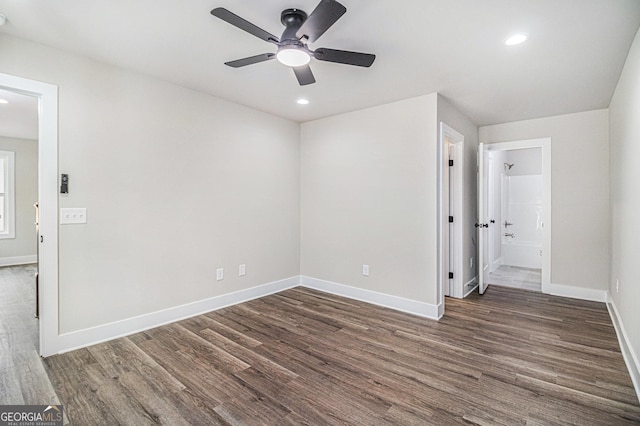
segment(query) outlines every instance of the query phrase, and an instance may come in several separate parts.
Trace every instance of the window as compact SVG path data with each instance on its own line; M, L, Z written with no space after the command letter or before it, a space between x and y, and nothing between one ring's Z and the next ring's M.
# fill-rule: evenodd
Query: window
M15 158L15 153L8 151L0 151L0 239L15 238L15 185L14 180Z

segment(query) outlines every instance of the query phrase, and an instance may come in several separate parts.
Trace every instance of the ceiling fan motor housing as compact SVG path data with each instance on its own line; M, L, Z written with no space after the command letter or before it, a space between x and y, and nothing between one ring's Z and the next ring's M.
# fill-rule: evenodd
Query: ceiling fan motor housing
M281 23L286 27L279 42L285 44L298 44L299 38L295 35L298 30L306 20L308 15L302 10L292 8L283 10L281 14ZM294 43L288 43L290 42L296 42Z

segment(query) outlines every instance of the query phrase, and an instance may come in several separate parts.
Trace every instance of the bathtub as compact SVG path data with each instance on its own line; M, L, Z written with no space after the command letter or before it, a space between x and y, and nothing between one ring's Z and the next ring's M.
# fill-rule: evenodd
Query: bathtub
M509 241L502 244L502 263L505 265L529 268L537 269L541 269L542 265L542 246L539 244L528 242Z

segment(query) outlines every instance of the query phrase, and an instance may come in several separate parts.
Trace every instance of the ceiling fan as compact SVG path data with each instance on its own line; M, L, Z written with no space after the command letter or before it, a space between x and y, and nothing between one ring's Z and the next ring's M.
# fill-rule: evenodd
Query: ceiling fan
M281 12L281 22L286 27L280 38L273 35L236 15L224 8L216 8L211 11L212 15L217 17L228 23L278 47L277 53L265 53L224 63L231 67L237 68L270 60L276 58L282 63L292 68L298 81L301 86L312 84L316 81L309 65L311 58L322 61L365 67L371 67L376 57L372 54L324 48L319 48L314 51L310 50L306 43L313 43L321 36L346 12L346 7L334 0L322 0L308 17L304 11L297 9L287 9Z

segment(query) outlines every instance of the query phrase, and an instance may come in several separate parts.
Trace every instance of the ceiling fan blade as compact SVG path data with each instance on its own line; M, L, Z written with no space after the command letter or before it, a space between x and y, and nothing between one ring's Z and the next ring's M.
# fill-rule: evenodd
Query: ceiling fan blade
M224 64L234 68L237 68L262 62L276 58L276 54L272 53L265 53L263 54L257 55L249 57L228 62Z
M300 67L292 67L293 70L300 85L303 86L315 83L316 81L312 72L309 65L305 65Z
M265 41L277 44L280 40L275 36L249 22L224 8L220 7L212 10L211 14L226 22L259 38Z
M320 48L314 51L314 56L317 60L351 65L365 67L370 67L375 60L376 56L372 54L339 50L324 48Z
M296 33L297 38L307 37L309 43L313 43L316 40L342 16L346 12L346 8L341 4L334 0L321 0L312 13L308 17Z

